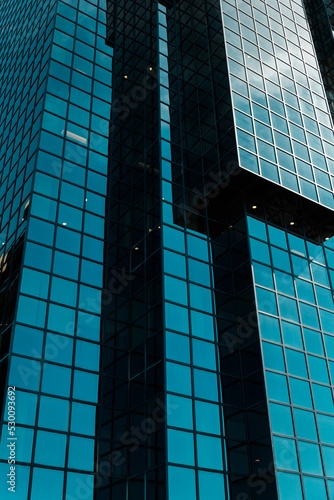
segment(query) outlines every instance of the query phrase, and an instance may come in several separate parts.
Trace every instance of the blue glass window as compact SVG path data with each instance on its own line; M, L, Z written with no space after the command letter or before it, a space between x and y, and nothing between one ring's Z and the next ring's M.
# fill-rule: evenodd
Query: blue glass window
M71 421L71 432L81 434L95 436L95 428L96 408L95 406L72 402Z
M269 408L270 406L270 414L272 429L274 433L290 435L293 436L294 434L291 411L290 407L285 406L280 404L270 403Z
M186 465L194 466L194 440L193 435L194 434L176 430L168 429L167 433L168 437L168 461L181 464Z
M252 217L247 217L248 223L248 227L249 235L261 239L265 241L267 241L267 237L266 226L264 222L259 220Z
M182 397L169 394L167 396L167 423L169 426L180 427L186 429L193 429L193 421L192 400L187 398Z
M65 307L59 306L54 304L50 304L49 309L48 324L48 328L51 330L57 331L61 333L72 334L73 336L73 332L75 321L75 310Z
M68 427L69 411L69 402L62 399L44 396L41 396L40 403L39 413L38 426L66 432Z
M166 328L189 334L189 324L188 311L187 309L170 303L166 303L165 308Z
M195 366L198 366L203 368L214 369L216 368L216 359L215 344L202 341L194 339L192 343L193 345L193 361Z
M46 302L36 299L23 296L20 296L17 314L17 321L33 326L40 327L44 327L45 323L46 306Z
M84 401L96 403L98 399L98 383L99 379L98 375L86 372L75 370L74 374L73 393L73 398L78 399Z
M69 397L70 390L71 374L71 369L55 365L49 363L45 363L43 368L42 387L42 391L56 395L61 396Z
M292 321L299 322L299 316L297 306L297 302L294 300L288 297L278 294L278 299L280 310L281 316L286 319Z
M318 427L319 427L320 440L321 442L334 445L334 435L333 431L334 425L334 417L328 416L327 415L317 414Z
M304 439L312 440L316 441L318 440L316 428L315 423L315 418L313 413L304 410L298 409L294 409L294 413L297 437Z
M217 377L216 373L208 372L207 371L194 369L194 392L196 397L213 401L218 401L218 394Z
M212 316L197 311L191 310L191 315L192 335L207 339L208 340L214 340L214 320Z
M292 402L294 405L303 407L313 409L313 407L311 395L310 386L308 382L297 379L290 377L289 382L290 382L290 386Z
M315 331L304 328L304 335L306 350L315 354L324 355L324 352L322 340L322 336L320 332Z
M170 466L168 469L168 481L169 497L175 500L192 500L196 498L196 489L195 470Z
M332 392L330 388L320 385L316 384L312 384L313 395L314 397L315 407L318 411L330 413L334 413L334 409Z
M16 325L13 343L13 352L17 354L21 354L26 355L33 357L40 358L42 354L43 340L43 332L26 326Z
M313 304L314 304L314 295L312 283L296 278L296 283L298 296L299 300L304 300Z
M319 446L315 444L307 443L299 440L298 445L302 472L307 473L319 475L323 475L323 471L320 453Z
M201 401L195 401L196 419L196 427L197 431L202 432L209 432L213 434L221 435L220 421L220 417L219 406L210 403L206 403Z
M43 431L38 431L37 433L35 453L35 462L40 464L58 467L64 467L66 446L66 435L62 434Z
M39 298L45 299L47 298L49 282L49 274L43 273L29 269L24 268L22 274L21 288L21 292L29 294Z
M261 263L271 265L271 263L268 245L252 238L250 238L250 244L252 256L253 259L256 260L260 261Z
M200 467L211 469L223 470L222 447L222 443L220 438L213 437L197 434L197 443L198 465Z
M77 284L71 281L62 279L61 278L53 277L52 279L51 292L50 299L72 307L76 307L77 291Z
M164 267L166 273L173 274L182 278L186 278L186 261L184 256L167 250L164 253Z
M200 500L212 500L216 498L220 500L225 500L224 481L224 476L221 474L204 471L199 471L199 490Z
M187 295L187 283L184 281L166 275L164 279L165 283L165 296L167 300L169 300L179 303L177 304L187 305L188 300Z
M312 328L319 329L319 321L316 307L311 306L307 304L301 303L300 304L301 321L303 325L308 326Z
M189 338L185 336L166 331L166 357L171 359L175 361L178 361L186 363L190 363L190 353Z
M164 246L173 250L180 251L178 252L185 253L184 233L180 231L174 229L168 226L163 226L163 232Z
M55 251L54 256L53 273L70 278L74 279L78 279L79 261L78 257L72 256L59 251ZM70 233L69 236L69 242L73 242Z
M322 309L319 309L320 316L322 327L324 331L329 333L333 333L334 314L332 312L326 311Z
M45 348L44 356L46 360L69 365L72 365L73 344L73 340L70 338L51 333L47 333Z
M190 303L191 307L201 310L205 312L212 313L212 298L210 289L199 286L190 283Z
M190 368L185 366L173 363L166 363L167 377L167 390L169 391L187 395L191 395L192 390L191 387L191 372Z
M55 470L39 468L35 467L33 471L32 490L31 497L37 500L43 500L45 497L46 490L47 492L48 499L53 500L57 500L62 497L63 491L64 472Z
M94 440L92 439L85 438L73 436L70 436L69 445L68 466L71 468L89 471L94 471Z
M253 265L255 280L256 284L269 288L273 289L274 288L272 271L271 267L261 265L261 264L254 262Z
M276 288L278 292L288 295L295 296L295 292L293 282L292 276L288 274L280 272L281 271L276 271L275 274Z
M309 355L308 358L309 367L310 373L310 378L313 380L327 384L329 384L329 380L327 366L325 359L323 359L313 356Z
M94 343L77 340L76 345L75 366L85 369L95 371L99 371L100 350L100 346Z
M271 399L283 402L288 403L290 402L289 397L286 376L266 371L266 376L268 395L269 399Z
M9 378L8 383L9 385L21 388L34 390L38 390L40 375L40 370L41 366L40 362L35 361L31 359L22 358L17 356L12 356L10 367Z
M293 474L285 473L281 472L277 472L278 487L281 498L285 500L304 500L301 487L300 476Z
M328 476L334 478L334 448L323 446L322 449L324 461L325 473Z
M189 277L190 280L198 283L205 286L210 286L210 267L208 264L192 259L188 259Z
M275 293L256 287L256 289L257 301L259 310L268 313L278 315Z
M305 492L305 500L314 500L315 498L318 500L327 500L327 497L325 483L323 479L316 478L305 476L303 476L303 480Z
M273 439L275 455L275 459L277 468L289 470L294 471L298 471L298 464L296 448L295 441L293 440L274 436Z
M298 349L303 349L303 344L301 330L300 326L284 321L282 321L282 329L283 333L284 341L285 344L292 347L296 347Z
M266 367L275 370L285 372L285 365L283 355L283 351L281 347L267 342L263 342L262 345L265 364Z
M317 301L319 306L324 308L333 309L333 296L330 290L320 286L316 285L315 287L316 289Z
M308 375L306 365L305 356L303 353L289 349L285 349L287 361L288 369L288 373L299 376L300 377L308 378Z
M92 475L69 472L67 474L66 495L70 498L75 498L78 494L78 488L80 492L82 487L84 492L85 500L93 500L94 490L94 476Z
M263 314L259 314L259 320L261 335L263 339L276 341L277 342L281 342L281 335L280 331L279 322L277 318L271 317Z

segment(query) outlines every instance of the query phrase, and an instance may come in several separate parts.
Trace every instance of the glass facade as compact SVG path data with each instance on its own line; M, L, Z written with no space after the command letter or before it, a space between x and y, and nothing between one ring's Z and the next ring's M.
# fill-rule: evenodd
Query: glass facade
M0 133L0 313L0 388L1 426L0 441L1 499L11 498L9 453L15 460L14 484L17 500L157 500L314 500L334 500L334 302L334 235L333 212L334 153L331 45L333 8L329 0L207 0L203 1L47 0L3 0L0 9ZM15 420L15 439L9 429Z

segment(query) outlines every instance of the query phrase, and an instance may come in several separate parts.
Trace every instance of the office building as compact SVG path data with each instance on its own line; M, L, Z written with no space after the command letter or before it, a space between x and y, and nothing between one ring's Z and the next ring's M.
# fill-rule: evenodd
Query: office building
M334 212L333 57L332 2L328 0L115 1L107 0L3 0L0 9L1 46L0 87L1 326L0 365L2 429L0 447L1 499L12 498L14 487L17 500L314 500L334 500L333 386L334 382ZM15 417L15 432L9 430Z

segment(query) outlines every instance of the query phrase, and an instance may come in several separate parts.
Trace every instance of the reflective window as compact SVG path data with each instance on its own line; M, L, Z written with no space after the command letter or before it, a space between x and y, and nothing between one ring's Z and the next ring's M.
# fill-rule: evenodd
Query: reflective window
M224 485L224 476L221 474L203 471L199 471L199 496L200 500L211 500L214 498L218 498L222 500L226 499L225 498Z
M290 439L286 439L274 436L273 439L275 455L275 459L277 468L289 470L294 471L298 471L298 464L296 448L295 441Z
M187 429L193 429L193 419L192 400L190 399L168 394L167 397L167 425L172 426L179 427Z
M222 448L222 443L220 438L213 437L197 434L197 450L198 466L204 468L221 470L223 469Z
M170 498L177 500L193 500L196 496L196 491L195 470L184 468L174 467L170 466L168 469L168 482L169 494Z
M191 372L190 368L185 366L173 363L166 363L167 377L167 390L169 391L187 395L191 395L192 390L191 387Z
M298 444L301 467L302 472L307 473L319 475L323 475L323 471L321 459L320 454L319 446L317 445L305 442L299 441Z
M66 435L62 434L43 431L38 431L37 433L35 455L35 462L40 464L58 467L64 467L66 446Z
M281 498L287 500L304 500L301 487L300 476L294 474L290 474L281 472L277 472L278 489Z
M89 471L94 471L94 440L75 436L70 436L69 441L69 447L68 464L69 468L84 470Z
M45 497L45 492L48 491L48 497L51 500L56 500L62 497L63 490L64 474L62 471L40 468L35 467L33 472L32 489L32 498L39 500L43 500Z
M63 431L67 431L68 426L69 412L69 402L58 398L54 398L45 396L41 396L40 401L38 424L39 427L41 427Z
M181 464L194 466L194 441L193 434L181 431L176 430L168 429L167 436L168 434L168 461Z

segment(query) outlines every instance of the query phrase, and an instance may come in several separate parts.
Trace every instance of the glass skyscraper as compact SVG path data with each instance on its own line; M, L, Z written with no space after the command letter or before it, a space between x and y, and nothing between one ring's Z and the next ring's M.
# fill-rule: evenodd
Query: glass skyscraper
M16 0L2 0L0 7L0 387L1 391L0 500L79 500L334 500L334 105L334 2L330 0Z

